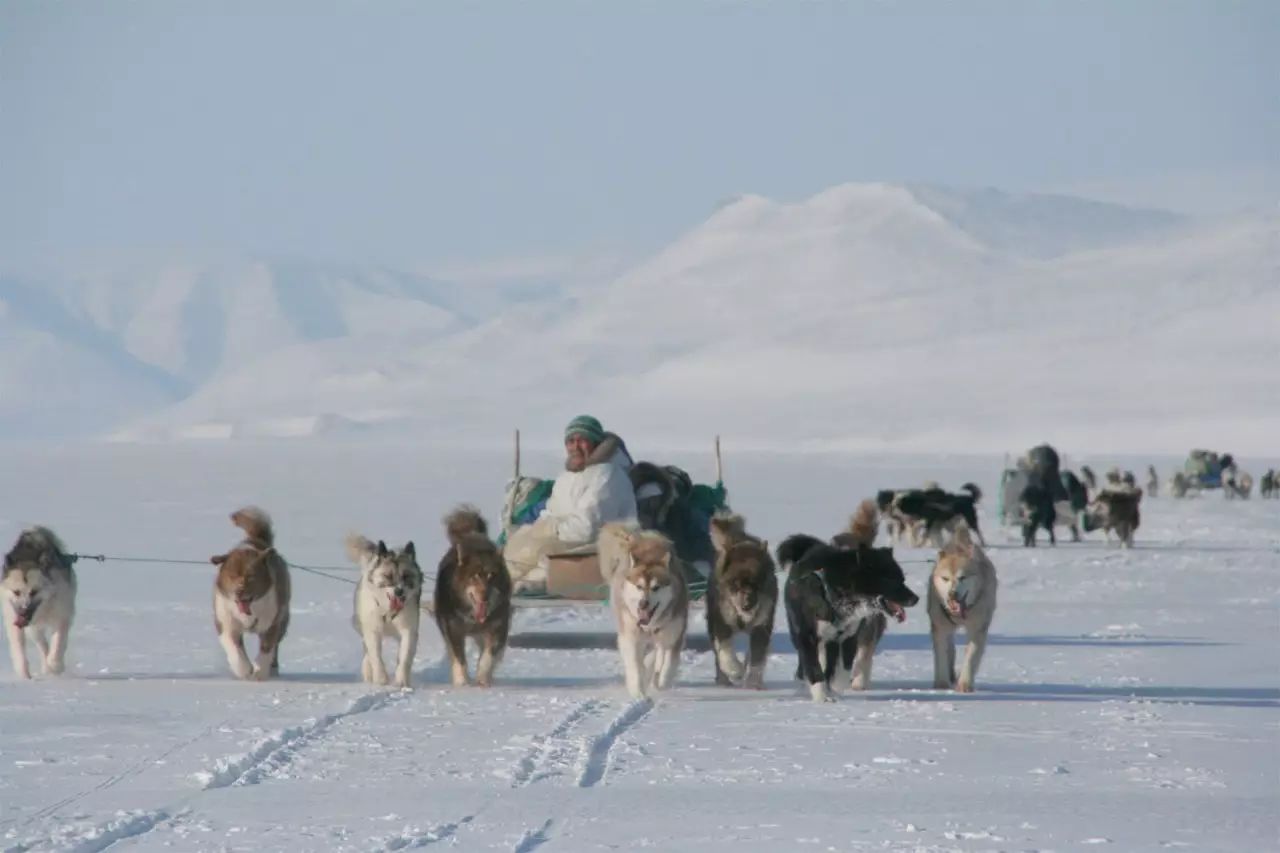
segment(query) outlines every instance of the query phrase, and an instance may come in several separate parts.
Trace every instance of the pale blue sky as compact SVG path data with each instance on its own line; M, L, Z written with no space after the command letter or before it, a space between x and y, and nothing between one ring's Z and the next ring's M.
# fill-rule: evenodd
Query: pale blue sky
M469 261L646 248L703 219L720 200L742 191L794 199L847 180L930 181L1011 189L1091 189L1098 194L1207 211L1280 201L1280 2L813 2L307 3L82 2L0 3L0 261L42 258L76 248L195 247L392 263Z

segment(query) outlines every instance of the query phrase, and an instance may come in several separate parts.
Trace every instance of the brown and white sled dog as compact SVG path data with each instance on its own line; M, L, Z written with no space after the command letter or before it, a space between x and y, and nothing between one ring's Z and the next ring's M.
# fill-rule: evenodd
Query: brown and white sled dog
M494 670L504 653L510 629L512 582L501 552L488 536L486 522L475 507L460 506L443 519L450 547L440 561L434 594L434 613L451 661L451 676L454 687L470 684L466 655L466 639L474 636L481 647L476 673L476 683L481 686L491 686Z
M22 531L11 550L5 556L0 584L0 595L3 599L3 615L14 671L20 679L30 679L26 650L26 640L30 636L40 653L44 674L59 674L63 672L69 632L74 615L77 584L70 557L56 535L48 528L36 526Z
M967 525L958 525L950 541L941 551L932 572L927 598L927 607L930 619L935 668L934 687L941 689L954 688L960 692L972 692L980 662L984 653L989 629L996 609L998 585L995 568L980 547L973 542ZM966 653L958 679L956 675L954 635L962 627L967 635Z
M422 573L416 561L416 549L411 541L398 551L388 548L382 540L375 543L362 536L351 533L345 542L348 555L362 570L354 595L353 627L362 637L364 652L361 673L364 682L385 685L389 680L382 656L382 641L387 634L394 634L399 639L394 685L403 688L411 686L411 672L418 642L421 611Z
M627 558L612 577L610 599L618 629L618 647L622 660L628 692L635 698L642 698L653 690L667 690L675 683L687 628L688 614L688 594L681 567L674 555L672 542L656 531L637 531L627 538Z
M231 514L232 522L246 533L244 539L229 552L211 557L211 562L219 567L213 591L213 611L215 627L232 671L237 677L264 680L279 673L279 646L287 631L290 615L291 581L286 561L275 548L272 522L266 512L256 507L245 507ZM245 633L258 634L259 650L256 662L251 663L244 646Z
M746 533L744 518L731 514L718 514L710 520L710 534L716 555L707 590L706 617L709 636L715 658L715 679L717 684L728 685L739 683L748 688L762 689L779 591L775 564L766 542ZM749 651L745 668L733 650L733 638L740 633L748 634Z

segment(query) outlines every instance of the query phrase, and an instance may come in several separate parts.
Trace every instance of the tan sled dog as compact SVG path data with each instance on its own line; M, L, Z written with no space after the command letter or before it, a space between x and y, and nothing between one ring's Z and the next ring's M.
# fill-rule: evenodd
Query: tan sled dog
M279 673L279 645L288 630L291 584L287 563L274 547L274 535L271 520L264 511L255 507L245 507L231 514L231 521L245 532L245 538L231 551L211 558L211 562L219 567L213 593L214 624L232 671L237 677L264 680ZM251 663L246 653L243 638L246 633L258 634L260 643L257 663Z
M995 568L981 548L973 542L967 526L962 523L957 527L951 540L941 551L931 576L927 597L927 608L930 619L935 668L934 687L941 689L954 688L960 692L972 692L978 668L985 650L988 632L996 608L997 596L997 580ZM954 634L963 627L967 636L966 654L958 680L956 676Z

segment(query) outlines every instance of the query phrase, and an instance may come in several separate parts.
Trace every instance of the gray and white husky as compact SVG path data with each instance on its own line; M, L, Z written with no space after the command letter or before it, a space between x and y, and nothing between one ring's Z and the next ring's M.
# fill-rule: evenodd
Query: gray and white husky
M15 674L22 679L30 679L26 649L27 637L33 639L41 655L44 674L59 674L63 672L69 632L74 616L77 584L71 558L57 536L48 528L37 526L23 531L5 558L0 586L0 595L3 599L3 615Z
M382 641L387 634L396 634L399 643L394 685L403 688L410 686L412 668L419 637L423 575L417 563L414 544L410 541L399 551L389 549L382 540L375 543L360 535L352 534L345 539L348 556L361 567L361 576L354 594L353 625L362 638L364 651L361 673L364 681L381 685L388 684L388 674L382 656Z

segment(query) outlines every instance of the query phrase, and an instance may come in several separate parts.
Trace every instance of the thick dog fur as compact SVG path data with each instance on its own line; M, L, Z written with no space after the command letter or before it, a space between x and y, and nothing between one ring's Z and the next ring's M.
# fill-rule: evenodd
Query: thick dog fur
M625 520L605 523L597 536L597 558L601 576L605 583L609 584L616 573L628 560L630 537L641 529L636 520Z
M945 535L954 529L957 524L964 521L982 540L982 534L978 526L976 507L981 498L981 491L974 483L965 483L961 490L964 494L953 494L936 487L898 493L892 502L891 511L899 516L906 528L913 531L913 544L919 546L929 540L941 546Z
M1275 498L1280 497L1280 477L1274 469L1268 469L1260 479L1260 495L1264 498Z
M439 562L434 597L435 617L450 657L452 682L455 687L471 683L466 656L466 639L474 636L482 649L477 663L475 684L486 687L492 684L494 670L504 654L510 630L512 582L501 552L488 536L486 522L474 507L463 505L443 519L450 546Z
M244 539L229 552L211 557L211 562L219 567L213 591L213 612L215 628L233 674L242 679L264 680L279 673L279 646L287 631L290 615L291 582L287 563L274 547L274 532L270 518L265 511L255 507L245 507L231 514L231 521L245 533ZM251 663L245 649L243 636L247 633L258 634L259 650L256 662Z
M1084 515L1084 527L1087 532L1102 528L1109 541L1112 530L1116 532L1122 547L1132 547L1134 534L1141 523L1139 507L1143 494L1142 490L1122 485L1101 490Z
M888 627L888 617L880 611L863 620L852 638L844 640L841 644L841 661L845 679L853 690L865 690L870 688L873 659L879 644ZM864 499L851 518L848 529L832 538L832 545L849 548L870 548L874 543L877 531L878 517L876 502Z
M995 612L998 586L995 568L980 547L974 543L966 528L958 526L951 540L941 551L931 575L927 598L934 655L934 688L972 692L980 663L985 650L988 632ZM958 680L955 671L954 634L963 627L967 636L966 652Z
M783 592L790 635L798 656L797 676L808 684L814 702L835 701L831 688L838 655L844 658L846 668L853 668L859 632L872 617L891 615L900 622L905 618L905 608L915 605L919 598L905 585L905 578L890 549L863 546L838 547L801 533L784 539L777 549L778 561L789 574ZM865 639L863 645L873 652L879 635ZM869 657L865 677L869 678Z
M717 684L730 685L740 683L747 688L762 689L779 591L775 565L766 542L746 534L744 518L731 514L718 514L710 520L710 534L717 555L708 585L706 605L707 630L715 657L715 679ZM733 638L740 633L748 634L749 652L745 669L733 649Z
M382 655L382 641L387 634L394 634L399 642L394 684L404 689L411 686L412 668L419 637L423 575L416 561L416 549L411 541L398 551L389 549L381 539L376 544L362 536L352 533L345 541L348 556L361 568L361 576L354 593L353 626L362 639L364 652L361 670L362 680L383 686L389 682Z
M5 556L0 584L0 598L3 602L2 612L15 674L22 679L30 679L26 649L27 637L33 640L40 654L43 674L63 673L70 628L74 617L77 583L71 558L57 536L48 528L37 526L22 531L11 550Z
M612 576L610 599L618 630L617 642L624 669L627 690L636 699L653 692L669 689L675 684L688 623L688 595L683 572L670 540L656 531L638 531L628 537L626 562Z

